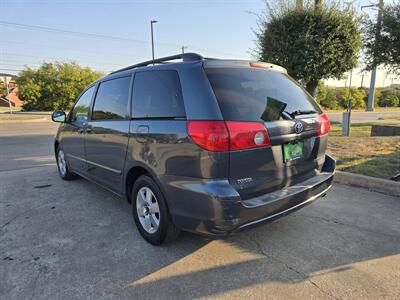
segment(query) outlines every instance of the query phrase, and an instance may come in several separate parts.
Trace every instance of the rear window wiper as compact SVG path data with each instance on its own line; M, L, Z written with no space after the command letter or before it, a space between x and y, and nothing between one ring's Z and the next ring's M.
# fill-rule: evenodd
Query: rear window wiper
M317 114L318 112L314 110L298 110L294 111L290 113L289 113L293 118L298 115L314 114Z

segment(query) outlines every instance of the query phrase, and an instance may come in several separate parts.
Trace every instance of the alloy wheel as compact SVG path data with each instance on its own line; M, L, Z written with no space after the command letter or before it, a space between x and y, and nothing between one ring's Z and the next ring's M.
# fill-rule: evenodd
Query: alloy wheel
M136 208L138 217L141 224L143 228L147 233L152 234L158 230L160 222L160 212L159 205L157 199L155 195L149 187L143 187L139 189L136 198Z
M60 172L63 175L61 176L65 176L65 175L67 171L67 167L65 159L65 156L62 150L59 150L58 153L58 157L57 161Z

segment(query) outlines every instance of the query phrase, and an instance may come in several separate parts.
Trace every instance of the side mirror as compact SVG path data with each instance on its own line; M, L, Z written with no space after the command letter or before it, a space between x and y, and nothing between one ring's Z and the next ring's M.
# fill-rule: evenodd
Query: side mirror
M66 115L64 111L56 111L52 113L52 121L56 122L60 122L61 123L65 122L66 118Z

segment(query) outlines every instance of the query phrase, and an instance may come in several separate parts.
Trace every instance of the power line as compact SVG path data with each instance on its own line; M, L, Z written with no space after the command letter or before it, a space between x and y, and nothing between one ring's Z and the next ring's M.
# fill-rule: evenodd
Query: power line
M102 39L119 41L130 42L145 44L149 44L149 41L119 37L107 35L92 33L77 31L66 30L57 28L43 26L26 24L12 22L2 21L0 19L0 24L4 26L30 30L35 30L49 32L55 32L74 35L79 36L84 36L93 38L98 39ZM156 44L169 46L174 47L178 47L178 44L162 43L158 43Z
M14 62L16 63L0 62L0 69L2 65L3 66L11 66L24 67L24 68L17 70L19 71L26 70L26 68L34 68L34 69L41 66L42 65L38 63L34 63L28 62L30 63L14 60L9 62ZM110 68L98 67L96 68L91 65L85 64L84 65L92 68L97 70L98 71L102 71L109 72L117 68L121 68L121 66L117 66L114 68Z
M45 60L53 61L56 60L63 60L62 58L50 57L39 56L29 55L17 54L5 52L4 52L1 54L12 56L22 57L39 58ZM80 60L89 63L99 64L103 65L107 65L117 67L122 66L119 64L108 62L91 61L78 59L69 59L69 58L65 60L79 61ZM5 61L14 61L16 60L3 59ZM20 61L18 62L22 62L24 61Z
M14 69L4 68L0 68L0 71L16 71L19 72L24 70L22 69Z
M68 49L68 51L70 51L82 53L102 53L106 54L123 55L133 57L142 58L143 56L134 55L129 53L113 52L106 51L92 50L86 50L88 49L82 50L72 49ZM41 44L31 43L16 41L11 41L7 40L7 44L25 45L32 46L36 46L41 48L41 50L44 46L46 49L49 48L62 50L66 50L66 48L64 47L54 47L53 45Z
M22 29L31 30L35 30L47 32L55 32L73 35L80 36L84 36L93 38L97 39L101 39L119 41L138 43L145 44L150 44L150 42L145 40L133 39L100 34L77 31L74 31L56 28L51 27L19 23L3 21L0 20L0 25ZM192 49L196 49L201 51L205 51L214 53L218 53L224 55L239 56L235 54L223 52L217 50L207 49L195 46L187 45ZM181 45L171 43L159 42L158 41L157 45L161 45L175 48L180 49Z

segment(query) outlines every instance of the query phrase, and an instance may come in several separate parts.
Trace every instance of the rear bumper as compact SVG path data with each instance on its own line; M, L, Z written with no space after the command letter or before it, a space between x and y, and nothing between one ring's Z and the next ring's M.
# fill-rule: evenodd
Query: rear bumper
M324 195L332 184L336 163L334 159L327 155L321 171L318 175L302 182L268 194L246 200L242 200L236 190L230 185L228 180L203 180L170 176L165 176L162 180L167 198L171 216L175 225L184 230L214 236L224 236L239 230L276 219L297 210Z

